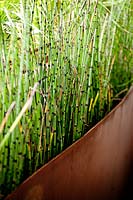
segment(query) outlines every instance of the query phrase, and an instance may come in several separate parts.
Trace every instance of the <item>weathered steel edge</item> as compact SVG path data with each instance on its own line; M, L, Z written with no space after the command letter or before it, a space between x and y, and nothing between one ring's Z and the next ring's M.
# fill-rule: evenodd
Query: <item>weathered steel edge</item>
M115 113L117 109L123 105L124 103L129 97L133 92L133 87L131 87L127 94L117 106L99 122L91 129L81 138L74 143L69 147L66 149L61 153L54 158L38 170L21 184L12 194L7 197L7 199L11 199L9 198L16 193L20 187L21 187L29 182L33 177L34 176L36 175L36 177L38 173L41 173L39 172L46 169L51 165L53 165L56 161L57 160L63 159L61 158L65 156L68 154L70 154L70 153L74 146L76 146L78 144L79 146L82 141L83 140L87 137L88 138L93 136L93 134L98 127L106 121L109 117L113 115L113 113Z
M101 123L102 124L105 121L125 102L131 94L132 92L133 94L133 85L129 90L125 97L123 98L119 104L115 106L116 107L111 110L113 111L111 111L101 120L93 127L79 139L72 144L63 151L58 155L56 156L43 166L35 172L21 184L25 183L41 170L44 168L45 168L49 165L54 162L65 154L74 146L79 143L83 140L84 140L85 137L88 137L89 134L90 136L91 137L95 129L97 129Z

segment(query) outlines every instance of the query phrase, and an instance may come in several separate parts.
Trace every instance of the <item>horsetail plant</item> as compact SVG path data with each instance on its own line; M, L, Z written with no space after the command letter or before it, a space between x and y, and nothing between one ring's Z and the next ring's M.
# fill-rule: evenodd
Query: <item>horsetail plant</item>
M133 1L119 0L104 1L100 0L48 0L15 0L11 2L3 0L0 12L0 117L0 198L4 197L17 187L20 183L40 167L78 139L95 124L116 105L123 96L133 82L133 28L132 24L133 16Z

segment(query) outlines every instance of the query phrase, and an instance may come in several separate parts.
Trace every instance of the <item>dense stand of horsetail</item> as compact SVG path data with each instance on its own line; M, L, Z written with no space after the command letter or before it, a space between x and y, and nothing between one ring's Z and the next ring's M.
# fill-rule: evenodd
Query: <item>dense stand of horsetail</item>
M107 114L122 98L126 93L133 82L133 0L112 0L110 1L96 0L20 0L8 1L2 0L0 11L0 198L8 194L12 191L24 180L35 171L78 139Z

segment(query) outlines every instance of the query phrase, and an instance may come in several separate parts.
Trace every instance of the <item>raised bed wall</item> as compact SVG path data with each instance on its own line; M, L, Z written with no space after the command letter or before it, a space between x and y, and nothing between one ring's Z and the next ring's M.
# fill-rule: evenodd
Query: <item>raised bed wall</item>
M10 195L6 199L20 200L18 199L27 200L71 200L69 199L78 200L97 200L101 199L103 200L128 199L130 191L132 187L131 172L133 156L133 88L131 88L127 95L120 104L99 123L74 144L35 173L21 185Z

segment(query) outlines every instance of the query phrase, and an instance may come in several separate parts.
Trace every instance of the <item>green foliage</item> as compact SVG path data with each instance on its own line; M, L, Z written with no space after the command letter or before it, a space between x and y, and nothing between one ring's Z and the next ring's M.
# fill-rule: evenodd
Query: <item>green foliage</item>
M52 0L48 1L44 0L21 0L19 1L2 1L0 15L0 53L1 57L0 64L0 156L0 193L5 196L9 193L26 178L43 165L79 138L110 111L115 104L119 102L130 86L133 81L133 28L132 24L133 18L133 0L120 0L116 1L84 0L78 1Z

